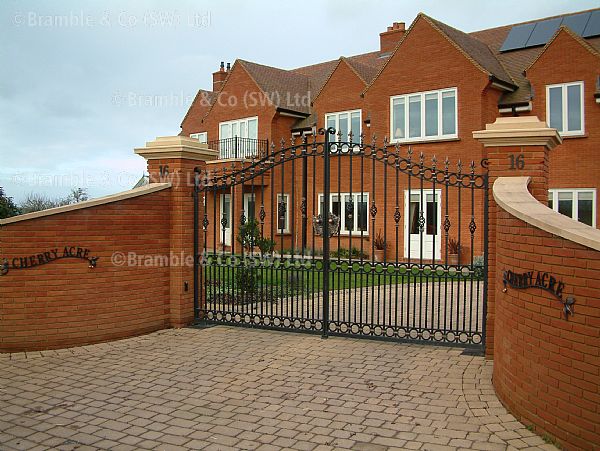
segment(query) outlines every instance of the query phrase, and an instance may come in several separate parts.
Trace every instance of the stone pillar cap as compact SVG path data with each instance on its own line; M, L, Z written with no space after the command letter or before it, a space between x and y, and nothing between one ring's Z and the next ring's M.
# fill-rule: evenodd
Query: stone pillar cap
M546 123L540 120L535 116L521 116L517 117L498 117L494 123L486 125L486 130L473 131L473 137L483 143L485 147L530 146L545 146L551 149L562 143L562 138L556 129L548 127Z
M178 135L176 136L170 136L158 137L153 141L147 142L145 147L135 148L134 152L148 160L153 159L168 159L173 158L206 161L213 160L218 158L218 150L209 149L207 144L201 143L196 139L185 136Z

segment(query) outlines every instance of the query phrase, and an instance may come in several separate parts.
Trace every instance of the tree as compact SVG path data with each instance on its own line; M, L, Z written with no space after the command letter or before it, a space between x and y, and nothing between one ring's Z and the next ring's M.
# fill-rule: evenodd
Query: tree
M71 201L71 202L68 203L76 203L88 200L89 198L88 194L86 189L82 188L78 187L80 188L73 188L69 197Z
M2 187L0 187L0 219L6 218L20 214L18 207L14 203L12 198L7 196L6 195Z
M20 205L20 209L22 213L29 213L48 209L80 202L88 200L88 195L86 190L82 188L73 188L70 193L70 194L63 198L52 198L40 193L29 193L26 198Z

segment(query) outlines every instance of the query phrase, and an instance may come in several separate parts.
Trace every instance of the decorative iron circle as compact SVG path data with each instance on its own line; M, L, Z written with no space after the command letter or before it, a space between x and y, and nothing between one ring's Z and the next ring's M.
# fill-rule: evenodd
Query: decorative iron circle
M398 331L398 337L401 338L405 338L407 336L407 332L406 329L402 328L401 327Z
M264 325L268 326L269 324L270 326L271 321L269 317L265 317L263 321Z
M382 328L380 326L376 326L374 329L374 334L377 336L381 336L382 334Z
M386 334L388 337L392 337L394 335L394 331L392 327L388 327L386 330Z
M298 329L301 327L301 321L298 319L297 318L294 322L294 327Z
M429 340L431 338L431 334L430 331L426 330L425 329L422 333L422 338L425 340Z
M481 335L477 334L473 334L472 338L471 339L474 344L481 344L482 340Z
M274 326L280 326L281 322L279 318L277 317L273 319L273 322Z
M409 336L410 338L414 339L418 338L419 334L418 334L417 330L414 329L410 331Z
M370 326L366 325L364 326L363 326L362 330L363 334L368 335L371 333L371 329Z
M446 334L446 338L448 342L454 342L456 338L455 334L453 332L449 332Z
M463 332L459 334L458 338L460 343L467 343L469 338L468 337L467 333Z
M208 312L208 319L212 320L213 318L214 320L214 313L212 312Z
M353 325L352 325L351 329L352 333L357 334L359 331L359 326L355 324Z
M347 333L349 329L347 324L346 323L342 323L340 326L340 331L344 333Z
M322 328L322 323L321 321L317 321L315 324L315 329L317 330L321 330Z
M254 317L254 323L256 324L260 324L261 320L260 316L256 315Z
M435 333L433 335L434 340L437 341L442 341L444 338L444 334L440 331L435 331Z
M246 314L244 317L244 322L248 324L251 322L251 318L250 315Z
M291 321L287 318L285 318L283 322L284 327L289 328L291 324Z
M329 330L333 332L336 332L337 330L337 324L333 322L330 322L329 325Z
M229 313L228 312L225 316L226 321L230 322L232 318L232 315Z
M222 312L221 314L220 312L216 314L218 315L216 316L217 320L221 321L223 318Z
M311 329L312 323L311 325L311 321L307 320L306 320L304 324L304 328L307 329Z
M240 323L242 319L240 314L236 314L234 318L234 321L238 323Z

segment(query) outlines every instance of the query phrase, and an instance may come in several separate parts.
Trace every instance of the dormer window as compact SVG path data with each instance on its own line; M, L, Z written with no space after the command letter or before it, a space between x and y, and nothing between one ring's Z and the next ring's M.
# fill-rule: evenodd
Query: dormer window
M559 131L562 136L575 136L584 134L584 112L583 99L584 85L582 80L577 82L549 85L546 88L546 110L547 122L549 126Z

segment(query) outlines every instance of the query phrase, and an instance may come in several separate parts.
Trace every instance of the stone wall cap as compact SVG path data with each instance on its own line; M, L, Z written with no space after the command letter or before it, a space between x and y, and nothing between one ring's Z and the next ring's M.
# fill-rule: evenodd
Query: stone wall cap
M545 146L551 149L562 143L562 138L557 130L549 127L545 122L541 121L535 116L521 116L517 117L503 117L497 118L495 122L490 124L486 124L485 130L473 131L473 137L483 143L485 147L522 146Z
M0 226L28 220L40 218L72 211L89 208L120 201L136 197L145 195L170 188L172 183L151 183L147 185L118 193L72 204L20 215L0 220Z
M493 196L500 207L519 219L542 230L590 248L600 251L600 230L572 219L553 210L536 200L527 189L531 177L499 177L493 184Z
M146 147L134 148L135 153L147 159L160 159L179 158L203 161L218 159L218 150L209 149L207 143L201 143L196 139L181 135L175 136L168 136L158 137L152 141L146 142Z

